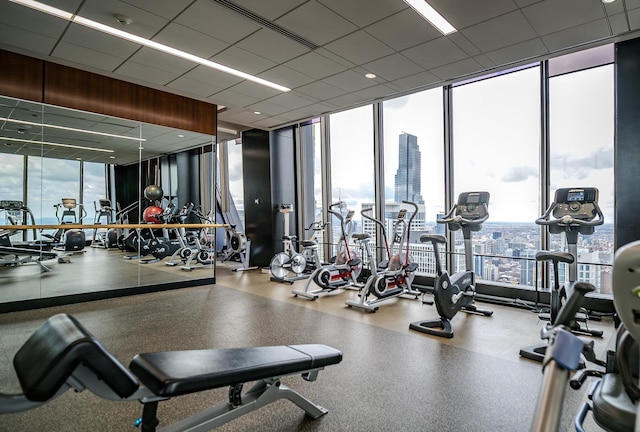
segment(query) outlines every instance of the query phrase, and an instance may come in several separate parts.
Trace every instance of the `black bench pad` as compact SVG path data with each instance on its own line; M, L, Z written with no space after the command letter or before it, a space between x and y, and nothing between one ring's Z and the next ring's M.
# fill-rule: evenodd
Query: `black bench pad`
M132 360L129 368L147 388L157 395L167 397L175 396L258 380L298 373L338 363L342 360L342 352L326 345L316 344L307 344L303 345L269 346L241 348L158 352L137 354Z
M574 263L574 257L571 253L565 252L560 252L538 251L535 257L537 261L548 261L548 260L566 263Z
M107 351L101 343L72 316L65 314L58 314L51 317L39 327L18 351L14 357L14 367L25 396L32 401L46 401L55 395L80 364L86 365L120 397L128 397L138 389L138 383L135 377L114 357Z

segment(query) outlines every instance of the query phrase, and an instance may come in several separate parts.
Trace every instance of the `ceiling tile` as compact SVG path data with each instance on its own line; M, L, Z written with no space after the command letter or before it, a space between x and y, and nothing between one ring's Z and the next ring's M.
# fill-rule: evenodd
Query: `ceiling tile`
M640 29L640 9L635 9L628 12L629 22L629 24L631 28L631 30L636 30Z
M389 46L398 51L409 48L428 41L441 37L441 33L415 13L412 9L409 8L401 12L369 26L364 29L367 32Z
M375 82L362 75L350 70L343 72L324 79L322 81L331 85L342 89L348 92L354 92L375 85Z
M147 65L131 61L127 61L114 71L116 74L155 84L156 85L163 85L175 79L179 75L163 70L154 68Z
M441 83L442 80L429 72L422 72L417 74L397 80L395 80L393 84L399 87L403 90L410 90L432 85L436 83Z
M173 19L188 6L192 3L192 0L174 0L168 1L146 0L124 0L122 1L135 7L160 16L167 19ZM121 13L116 11L114 12Z
M287 92L275 96L267 100L267 102L271 102L287 108L289 110L301 108L312 104L318 101L314 99L309 97L303 97L299 95L294 94L291 92Z
M7 49L16 48L20 50L25 50L42 55L49 55L56 44L57 39L48 37L37 33L27 32L19 28L16 28L3 23L4 24L0 24L0 46Z
M516 10L516 6L512 0L484 0L480 1L458 0L429 0L429 4L448 20L455 28L459 30L470 26Z
M166 71L178 75L180 75L196 67L196 63L149 48L143 47L127 60L137 63L145 65L152 68Z
M517 11L467 28L460 31L469 39L472 40L479 49L484 52L490 51L527 40L535 38L537 35L520 11Z
M234 91L255 97L259 100L267 99L276 95L282 94L281 91L264 86L250 81L244 81L232 87Z
M222 105L229 107L234 108L244 107L257 102L262 99L252 96L236 91L232 88L230 89L226 89L213 95L208 98L217 104Z
M363 65L364 69L375 74L379 77L389 81L415 74L422 71L424 69L400 54L394 54Z
M137 44L100 32L88 28L77 24L72 24L60 40L77 46L81 46L89 49L106 53L110 55L124 59L129 57L138 50L141 46Z
M0 22L17 28L22 27L21 23L28 23L28 27L31 32L50 38L58 38L62 35L69 23L66 21L8 1L2 1L0 4ZM4 38L1 40L4 42Z
M187 76L181 76L167 84L167 87L171 88L190 94L199 99L206 98L225 89L224 87L220 87L211 82L205 82L186 77Z
M67 60L79 65L84 65L101 70L110 72L114 71L117 67L123 63L124 59L102 52L71 44L64 42L59 42L52 54L54 57Z
M599 19L604 18L604 13L602 5L600 1L569 0L546 0L546 1L535 4L522 9L523 13L539 35L545 35L592 21Z
M344 95L329 99L324 102L335 106L342 109L354 106L355 105L361 104L367 100L354 94L344 94Z
M197 0L193 5L175 19L175 22L228 43L232 44L255 32L261 28L258 24L209 0Z
M331 41L339 38L358 29L358 28L334 12L314 0L311 0L276 20L277 24L313 42L318 45L323 45Z
M625 2L624 2L626 6L629 10L637 8L640 8L640 0L625 0Z
M315 79L284 66L277 66L258 75L261 78L269 80L292 89L313 82Z
M462 78L468 75L482 71L483 67L473 59L469 58L463 60L445 65L438 68L435 68L428 70L432 73L443 80L450 80L458 78Z
M379 84L353 93L354 94L365 99L378 99L390 96L396 92L393 89L383 84Z
M243 81L243 79L227 73L223 72L201 65L199 65L182 76L198 81L211 83L217 87L225 88L230 87Z
M235 3L247 9L260 16L272 21L288 12L306 2L308 0L272 0L266 1L244 0L234 0Z
M234 46L232 46L211 58L211 60L224 65L247 73L254 74L260 73L277 65L277 63Z
M403 51L402 54L425 69L429 69L460 60L467 57L465 53L447 38L443 37Z
M220 52L229 46L229 44L205 34L179 24L171 23L161 30L152 40L206 59Z
M547 49L540 38L536 38L517 44L516 44L486 53L487 56L496 64L501 65L519 61L526 58L533 58L536 56L548 53Z
M480 51L472 42L459 32L456 32L446 36L446 37L454 43L461 49L470 56L477 55L481 53Z
M610 30L606 19L602 19L597 21L592 22L578 26L562 31L548 35L542 37L543 42L550 51L554 51L568 48L569 47L580 45L586 35L591 40L596 40L610 36Z
M288 122L288 120L278 117L271 117L266 119L257 121L258 122L254 122L256 126L268 128L270 128L284 124Z
M132 33L146 38L150 38L154 35L168 23L168 20L154 13L151 13L127 3L121 1L115 0L106 1L102 0L86 0L82 5L78 14L84 18L90 19L114 28ZM124 15L134 20L131 24L124 26L118 23L114 16L116 14Z
M285 66L303 74L310 76L317 79L321 79L326 77L346 70L347 68L329 59L314 52L311 52L283 64Z
M305 85L295 89L295 92L304 95L309 96L317 100L321 100L329 98L338 96L344 92L342 90L334 86L328 84L321 81L317 81L306 85Z
M318 0L323 4L346 19L360 27L363 27L372 23L378 21L407 7L406 3L399 1L382 1L360 0Z
M358 64L369 62L382 57L392 54L393 50L365 32L363 31L358 31L351 34L326 45L324 48L333 53Z
M257 111L262 113L261 115L267 116L271 116L278 115L285 112L290 111L291 109L266 101L261 101L257 103L247 106L246 108L253 111Z
M487 55L481 54L482 55L475 56L472 58L480 64L486 69L491 69L495 67L496 63L491 60Z
M309 48L282 35L271 30L263 28L237 43L236 46L254 54L262 56L279 63L284 62L308 52Z

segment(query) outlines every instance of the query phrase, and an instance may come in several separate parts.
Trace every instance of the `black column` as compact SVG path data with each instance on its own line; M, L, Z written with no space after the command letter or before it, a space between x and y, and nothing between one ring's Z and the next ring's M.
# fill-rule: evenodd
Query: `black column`
M638 170L640 166L640 37L632 40L616 43L615 100L616 100L615 139L615 249L640 238L640 194L637 182Z

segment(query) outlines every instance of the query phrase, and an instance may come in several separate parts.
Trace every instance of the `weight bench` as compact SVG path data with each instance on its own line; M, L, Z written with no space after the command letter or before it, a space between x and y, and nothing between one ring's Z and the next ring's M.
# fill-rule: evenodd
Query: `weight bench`
M307 381L314 381L325 366L339 363L342 359L342 352L326 345L312 344L142 353L133 357L128 369L108 352L101 343L72 316L60 313L49 318L25 343L14 356L14 368L23 392L22 394L0 394L0 414L18 412L38 407L71 389L78 391L86 389L105 399L126 401L137 400L143 404L143 415L136 422L143 432L155 432L159 421L156 416L159 402L178 396L222 387L229 386L228 402L193 415L158 430L158 432L207 431L280 399L288 399L304 410L307 415L315 420L328 412L280 382L280 377L299 374ZM256 381L251 389L242 393L244 383Z

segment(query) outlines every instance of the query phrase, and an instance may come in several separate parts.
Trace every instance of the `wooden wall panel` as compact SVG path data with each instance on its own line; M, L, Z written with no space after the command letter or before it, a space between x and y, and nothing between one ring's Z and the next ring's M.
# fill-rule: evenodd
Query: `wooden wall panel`
M0 94L21 99L39 102L43 102L43 61L11 52L0 50Z
M44 101L49 104L68 107L123 118L208 134L216 136L216 105L153 89L69 67L47 62L45 66Z
M217 105L200 101L104 76L57 64L6 51L0 49L0 94L7 96L108 115L133 120L212 135L217 134Z

